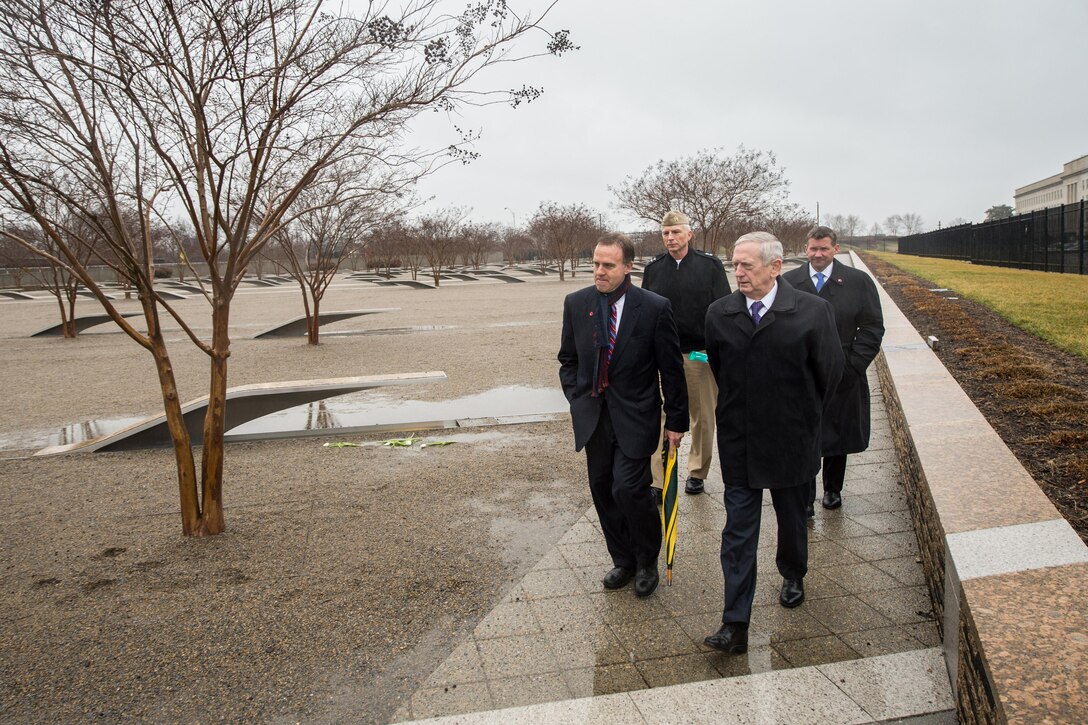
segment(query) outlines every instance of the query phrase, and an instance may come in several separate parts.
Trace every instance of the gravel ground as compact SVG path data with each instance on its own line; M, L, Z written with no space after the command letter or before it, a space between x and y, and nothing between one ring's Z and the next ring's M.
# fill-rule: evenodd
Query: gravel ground
M226 534L196 541L181 537L173 459L168 450L31 458L46 432L94 418L158 414L161 404L150 355L106 325L71 340L27 337L58 319L54 302L0 302L0 496L5 514L0 592L8 604L0 615L0 720L7 722L163 721L384 722L454 646L590 505L582 457L574 452L568 421L427 432L426 440L455 440L449 447L382 447L379 435L237 443L228 445L225 470ZM447 400L510 385L558 389L557 361L562 296L590 281L584 276L561 283L553 277L524 284L467 283L420 290L337 284L322 309L400 308L330 325L327 333L421 326L448 328L402 334L326 334L318 348L299 340L249 340L257 331L302 313L297 289L258 289L241 291L233 309L230 384L441 370L449 376L445 384L384 388L383 394L406 400ZM206 393L207 362L175 326L168 335L183 400ZM200 333L208 333L206 302L192 298L177 305ZM329 440L351 440L362 447L325 448ZM77 314L97 312L94 301L81 301Z

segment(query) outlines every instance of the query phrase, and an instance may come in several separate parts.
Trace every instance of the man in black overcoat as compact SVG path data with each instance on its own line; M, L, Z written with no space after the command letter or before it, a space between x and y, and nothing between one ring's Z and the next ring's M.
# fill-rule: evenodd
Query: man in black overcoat
M781 279L782 245L771 233L754 232L738 238L733 255L737 291L711 304L706 317L707 357L719 389L716 411L718 449L723 480L726 521L721 540L721 562L724 578L724 604L721 629L704 640L707 645L732 654L747 651L748 630L756 582L756 563L763 491L769 489L778 524L777 568L783 579L779 603L794 608L804 601L803 579L808 570L807 530L804 503L809 482L820 467L820 432L823 412L839 381L844 363L830 303L799 292Z
M714 430L714 410L717 394L716 385L706 363L689 358L692 351L705 352L704 334L706 310L713 301L730 293L730 286L721 260L707 252L692 249L690 244L694 236L687 216L677 211L669 211L661 220L661 233L666 252L654 258L644 269L642 287L662 295L671 301L676 322L687 382L691 444L688 460L689 475L685 483L685 493L696 495L704 492L704 481L713 462ZM662 486L662 466L651 465L655 486Z
M864 451L868 447L870 435L870 392L865 371L879 352L884 330L881 307L875 283L866 273L835 261L839 248L835 232L827 226L816 226L809 232L806 245L808 264L785 273L783 277L798 290L817 295L831 304L834 311L838 336L846 361L841 381L823 418L822 445L823 508L840 508L848 454ZM816 476L810 481L806 504L806 514L812 517L816 493Z
M661 544L661 518L651 491L651 458L660 445L660 419L664 395L665 434L671 444L678 447L688 426L687 393L679 342L670 304L665 298L631 284L630 274L635 250L628 236L614 232L599 239L593 254L594 286L569 294L564 301L562 335L559 353L561 387L570 404L576 450L586 450L590 490L614 567L603 579L604 588L619 589L634 578L636 596L645 597L653 593L659 582L657 562Z

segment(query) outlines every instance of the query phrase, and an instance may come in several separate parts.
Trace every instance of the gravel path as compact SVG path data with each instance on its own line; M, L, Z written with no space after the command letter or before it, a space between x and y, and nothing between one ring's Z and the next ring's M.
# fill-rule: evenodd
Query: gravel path
M424 433L427 440L454 440L455 445L411 449L382 447L379 435L349 437L362 447L325 448L326 437L229 444L225 472L227 534L191 541L181 536L172 456L165 450L30 459L42 436L64 425L97 418L155 414L162 410L150 356L106 325L70 341L27 336L58 320L54 302L0 302L0 498L5 514L0 592L8 604L0 615L0 721L81 723L89 720L384 722L454 646L590 505L582 457L574 453L568 420ZM588 283L584 275L574 281L549 278L524 284L466 283L421 291L339 283L329 292L324 310L400 308L331 325L327 333L410 327L444 327L405 334L326 334L316 349L299 340L251 340L259 330L302 313L298 291L285 288L244 290L234 306L230 385L298 379L444 370L450 380L437 385L386 388L381 392L405 400L448 400L505 386L558 389L557 361L562 296ZM206 393L207 360L175 329L168 334L183 400ZM185 317L206 334L206 303L194 298L177 303ZM81 301L77 313L92 314L96 303Z

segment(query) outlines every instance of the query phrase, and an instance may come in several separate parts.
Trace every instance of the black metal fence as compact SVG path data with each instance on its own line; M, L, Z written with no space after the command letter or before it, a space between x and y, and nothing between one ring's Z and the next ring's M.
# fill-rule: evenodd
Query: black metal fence
M1088 241L1085 236L1088 223L1088 201L1082 201L988 222L969 224L899 238L899 253L968 261L978 264L1065 273L1088 274Z

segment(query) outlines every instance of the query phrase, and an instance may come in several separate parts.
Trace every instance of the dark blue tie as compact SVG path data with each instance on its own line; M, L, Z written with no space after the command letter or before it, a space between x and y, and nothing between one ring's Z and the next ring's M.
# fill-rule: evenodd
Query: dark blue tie
M751 315L755 326L758 326L762 317L761 312L764 306L761 301L754 301L750 308Z

